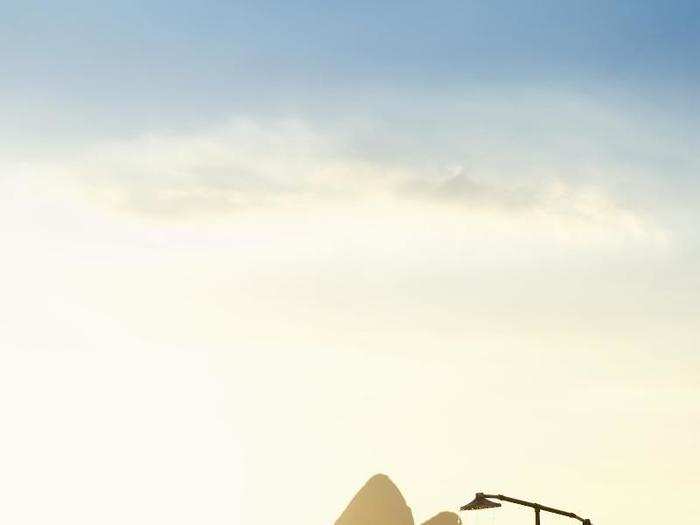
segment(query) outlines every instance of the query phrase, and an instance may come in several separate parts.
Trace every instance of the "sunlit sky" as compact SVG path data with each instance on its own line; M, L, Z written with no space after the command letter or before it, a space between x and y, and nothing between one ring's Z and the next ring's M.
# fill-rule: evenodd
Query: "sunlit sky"
M0 522L13 524L330 525L369 476L388 473L403 493L418 522L467 502L478 491L501 493L571 510L600 524L695 523L700 513L700 210L700 3L688 1L181 2L15 2L3 2L0 20L0 291ZM528 511L502 508L495 525L532 523ZM543 524L566 523L543 515Z

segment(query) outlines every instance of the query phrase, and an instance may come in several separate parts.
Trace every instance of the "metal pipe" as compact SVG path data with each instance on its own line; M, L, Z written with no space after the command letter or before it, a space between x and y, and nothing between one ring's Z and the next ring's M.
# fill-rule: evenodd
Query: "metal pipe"
M529 507L535 509L536 525L540 525L540 511L544 511L572 518L581 521L583 525L591 525L591 520L582 518L574 513L569 512L543 505L498 494L492 494L476 493L476 499L495 499Z

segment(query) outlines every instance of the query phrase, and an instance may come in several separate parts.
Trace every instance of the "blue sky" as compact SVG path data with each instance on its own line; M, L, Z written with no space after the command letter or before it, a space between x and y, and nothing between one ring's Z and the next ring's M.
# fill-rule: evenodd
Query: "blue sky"
M6 4L3 25L4 96L25 110L37 105L54 114L61 132L86 126L61 114L78 108L100 116L104 127L172 125L180 119L212 118L234 111L310 111L322 106L337 111L381 111L382 105L397 99L410 106L412 95L448 96L461 90L528 87L609 97L617 104L664 106L682 113L692 106L699 79L695 66L700 54L698 5L693 2L546 2L358 2L348 3L314 2L199 3L161 2L27 2Z
M217 2L13 3L4 6L2 55L4 78L0 92L6 113L0 128L8 156L19 158L59 149L155 133L194 131L221 125L232 118L272 119L299 118L321 128L344 126L346 121L369 119L395 144L377 146L378 132L356 138L368 151L395 152L402 158L444 158L445 162L461 163L465 152L448 150L443 143L459 141L459 127L478 118L506 143L513 129L522 137L534 131L549 133L535 147L542 152L558 147L555 137L586 137L589 151L565 151L571 158L597 151L619 163L640 166L640 189L669 180L677 181L681 200L697 165L688 158L697 145L698 119L696 113L700 51L700 13L695 2L546 2L359 2L337 4L325 2ZM626 125L625 139L609 141L609 125L588 122L585 107L614 114ZM507 101L509 114L476 114L469 109L496 106L499 100ZM660 138L673 144L671 148L640 146L636 135ZM415 143L439 146L426 152Z

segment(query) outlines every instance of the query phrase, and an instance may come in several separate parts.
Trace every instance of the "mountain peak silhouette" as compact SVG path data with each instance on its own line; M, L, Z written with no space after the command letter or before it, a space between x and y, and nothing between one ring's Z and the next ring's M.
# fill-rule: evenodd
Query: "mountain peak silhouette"
M378 474L371 477L354 497L334 525L415 525L412 513L400 491L387 475ZM461 525L461 520L457 514L450 512L440 512L422 525Z
M351 501L340 517L334 524L339 525L415 525L411 510L407 505L399 490L389 477L383 474L377 474L369 479Z
M456 513L450 512L441 512L436 515L430 519L426 521L423 525L461 525L462 523L461 519Z

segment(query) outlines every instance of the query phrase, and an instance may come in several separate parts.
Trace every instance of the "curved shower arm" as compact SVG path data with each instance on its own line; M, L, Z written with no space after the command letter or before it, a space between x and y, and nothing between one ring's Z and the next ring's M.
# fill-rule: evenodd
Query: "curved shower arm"
M569 512L536 503L526 501L498 494L491 494L477 493L477 499L483 498L486 499L495 499L512 503L529 507L535 509L537 518L536 523L539 525L539 512L544 511L568 517L578 520L584 525L591 525L591 520L582 518L574 513Z

